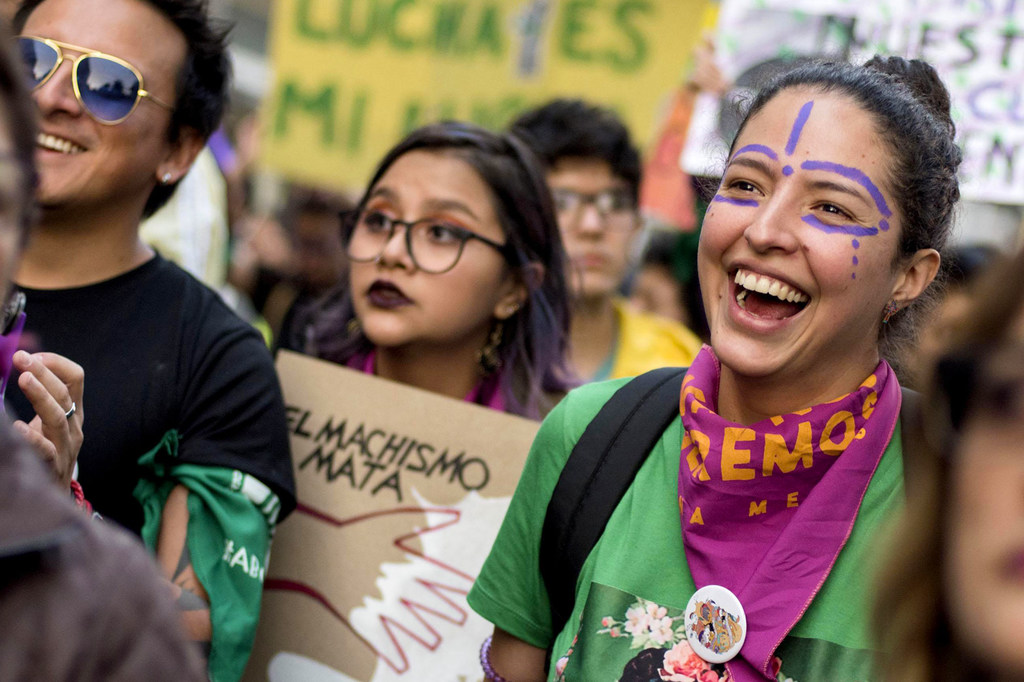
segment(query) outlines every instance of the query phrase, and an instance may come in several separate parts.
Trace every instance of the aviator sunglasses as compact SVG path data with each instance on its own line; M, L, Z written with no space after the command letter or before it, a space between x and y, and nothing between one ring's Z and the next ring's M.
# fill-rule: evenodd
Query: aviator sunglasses
M19 36L17 40L20 55L26 67L32 89L42 86L58 69L65 58L64 49L82 53L75 57L67 57L72 63L72 82L75 96L90 116L101 124L114 125L124 121L135 109L143 97L170 111L174 108L144 89L142 74L133 66L127 62L111 55L51 39L31 36Z

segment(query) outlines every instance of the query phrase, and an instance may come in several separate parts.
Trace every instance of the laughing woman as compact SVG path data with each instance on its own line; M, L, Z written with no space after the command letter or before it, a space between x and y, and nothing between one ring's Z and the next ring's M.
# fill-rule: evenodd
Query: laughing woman
M344 231L350 266L348 287L305 321L298 320L299 337L285 346L409 385L527 417L541 418L564 394L571 381L565 358L569 314L562 248L553 206L538 160L512 135L498 135L464 123L441 123L416 130L385 155L356 210L346 217Z
M872 641L867 623L872 546L879 527L903 498L900 427L901 390L891 363L893 347L912 338L913 319L937 271L959 193L955 176L961 155L954 142L947 92L929 65L878 57L865 65L813 64L786 73L760 91L741 126L701 233L697 264L712 339L690 366L667 407L679 410L638 470L564 595L548 591L540 566L570 564L579 557L540 553L546 511L572 448L599 409L624 382L591 385L570 393L542 425L495 546L469 596L470 605L496 626L481 650L481 662L488 680L831 680L871 679ZM565 619L554 620L550 605L569 595Z

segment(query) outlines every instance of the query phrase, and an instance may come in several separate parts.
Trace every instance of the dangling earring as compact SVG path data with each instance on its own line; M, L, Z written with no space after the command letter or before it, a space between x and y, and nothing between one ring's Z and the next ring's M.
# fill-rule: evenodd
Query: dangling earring
M477 353L477 360L485 376L492 374L502 366L502 362L498 352L502 340L503 330L503 322L500 320L496 320L484 345Z
M895 300L896 299L891 299L886 305L883 311L883 316L882 323L887 324L893 316L896 313L900 310L899 306Z

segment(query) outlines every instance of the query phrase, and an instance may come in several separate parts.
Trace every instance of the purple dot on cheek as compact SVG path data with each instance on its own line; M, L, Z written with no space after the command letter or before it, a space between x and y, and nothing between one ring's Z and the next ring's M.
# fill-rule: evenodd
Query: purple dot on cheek
M859 240L855 239L852 241L852 245L854 249L858 249L860 245L860 244Z
M789 176L793 173L793 169L790 165L785 165L782 171L785 176Z
M855 280L856 278L856 273L851 273L851 279Z
M859 263L858 257L857 256L853 256L852 263L853 261L853 265L858 265Z
M879 228L883 231L888 231L888 230L890 226L887 220L881 220L879 224Z

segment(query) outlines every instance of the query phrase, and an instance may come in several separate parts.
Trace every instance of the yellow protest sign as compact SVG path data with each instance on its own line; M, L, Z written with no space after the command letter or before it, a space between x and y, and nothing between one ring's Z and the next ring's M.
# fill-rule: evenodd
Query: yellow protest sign
M577 96L610 106L621 114L640 143L646 143L654 130L661 106L669 102L701 29L710 0L277 0L272 16L271 53L275 75L264 113L264 162L292 179L338 188L363 186L381 155L407 132L423 124L445 118L468 120L494 129L503 126L522 109L557 96Z

